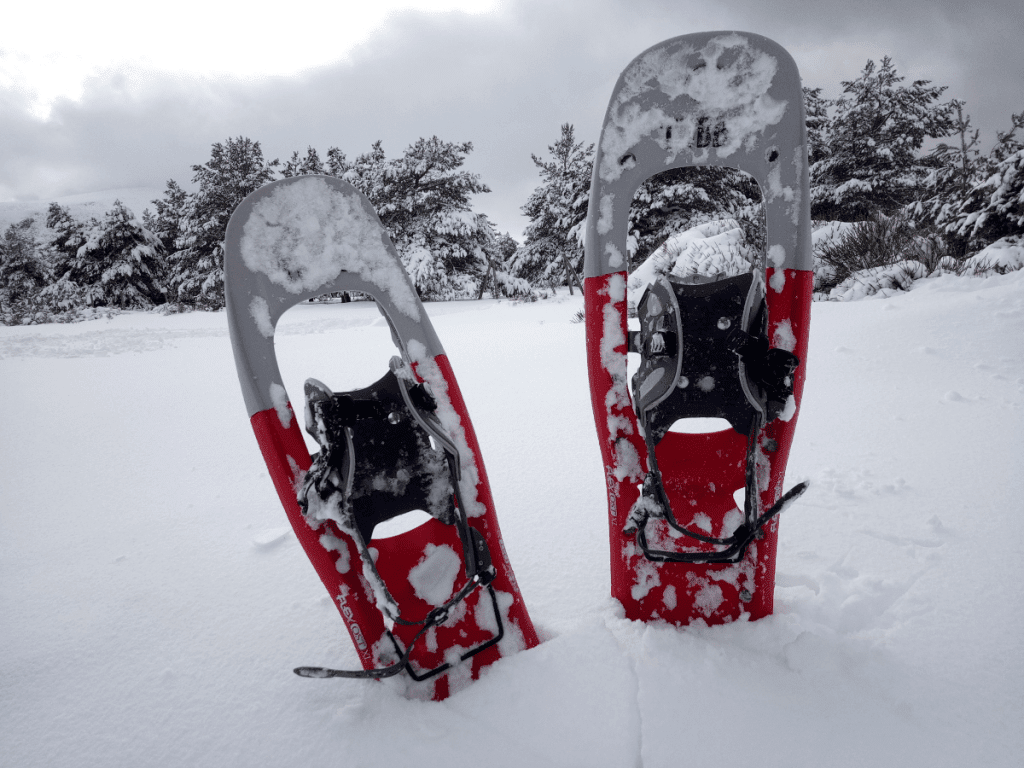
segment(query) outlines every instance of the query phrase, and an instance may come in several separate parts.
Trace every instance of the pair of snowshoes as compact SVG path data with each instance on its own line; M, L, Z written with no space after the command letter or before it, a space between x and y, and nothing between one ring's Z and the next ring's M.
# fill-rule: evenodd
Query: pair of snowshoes
M762 37L737 33L709 33L675 38L648 50L627 67L614 91L595 160L586 249L586 323L592 399L608 485L613 593L633 619L715 623L770 614L777 515L802 488L780 494L802 388L811 287L810 235L802 96L795 64L781 48ZM477 440L451 367L401 261L368 200L350 184L332 177L302 176L267 184L242 202L230 220L225 246L225 279L230 332L245 403L267 466L295 533L341 613L364 668L356 671L300 666L295 673L308 677L389 677L403 673L439 700L503 656L539 643L504 548ZM664 169L695 165L730 165L752 174L764 191L770 267L724 280L685 281L663 275L649 287L638 305L639 331L627 330L626 246L629 203L642 181ZM363 389L338 394L317 380L306 381L304 425L321 449L310 457L278 369L274 348L275 324L289 307L322 294L355 291L372 297L386 320L398 351L381 380ZM414 510L424 510L432 519L401 535L374 539L376 526ZM709 435L672 432L674 422L693 417L725 419L730 428ZM627 380L627 354L641 356L631 393Z

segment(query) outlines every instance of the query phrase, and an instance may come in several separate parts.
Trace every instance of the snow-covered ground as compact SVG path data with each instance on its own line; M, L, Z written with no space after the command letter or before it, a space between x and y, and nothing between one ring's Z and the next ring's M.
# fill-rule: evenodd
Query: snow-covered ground
M775 615L760 622L684 629L627 622L608 596L608 544L601 464L589 404L579 294L531 304L487 301L427 305L475 420L507 546L526 601L545 643L494 665L480 680L443 703L406 700L390 682L299 679L290 670L300 664L358 665L336 610L288 529L245 416L223 314L130 314L75 325L0 328L0 764L19 768L81 766L569 766L623 768L673 766L1019 766L1024 752L1024 564L1024 271L1000 277L930 279L891 299L814 304L808 379L788 480L811 479L811 489L781 520ZM289 391L296 400L307 375L339 389L366 385L382 374L391 350L386 329L371 304L296 307L282 320L277 344Z

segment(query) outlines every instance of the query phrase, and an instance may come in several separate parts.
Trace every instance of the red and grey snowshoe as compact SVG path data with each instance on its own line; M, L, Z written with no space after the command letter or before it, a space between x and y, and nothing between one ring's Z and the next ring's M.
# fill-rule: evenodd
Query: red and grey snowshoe
M226 237L225 280L229 326L243 397L261 450L292 527L344 619L364 669L348 671L303 666L294 671L301 676L382 678L402 673L428 687L425 693L441 700L500 657L539 642L505 552L480 451L466 408L448 360L396 251L368 200L350 184L330 176L301 176L268 184L244 199L231 218ZM322 449L310 457L276 363L274 336L277 321L290 306L322 294L349 291L370 295L386 319L399 352L382 378L364 389L337 394L315 379L306 381L305 427ZM373 539L376 525L414 510L426 512L432 519L401 535Z
M593 409L606 470L611 547L612 592L630 619L724 623L746 614L755 619L772 613L778 514L807 487L803 483L783 495L783 480L802 393L813 282L805 126L800 78L792 58L776 43L751 33L713 32L674 37L640 54L622 73L610 100L597 150L586 231L585 282L587 350ZM767 231L764 253L749 273L724 278L659 275L637 301L638 331L627 330L627 242L630 203L643 181L663 171L689 166L719 166L743 170L757 181L763 196ZM730 427L708 433L672 427L685 419L724 419ZM639 354L639 368L630 381L627 376L627 354Z

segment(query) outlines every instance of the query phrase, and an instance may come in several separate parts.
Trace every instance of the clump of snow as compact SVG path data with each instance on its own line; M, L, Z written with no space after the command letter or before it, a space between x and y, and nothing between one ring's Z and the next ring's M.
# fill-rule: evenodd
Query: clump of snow
M269 394L280 423L285 430L290 428L293 415L285 388L277 382L272 382L269 389Z
M350 552L347 543L343 540L329 533L323 533L319 538L319 542L325 550L338 553L339 557L335 563L336 570L342 574L346 574L350 569Z
M293 532L290 526L284 527L277 527L265 530L253 537L253 544L258 548L265 549L269 549L283 542Z
M789 422L796 413L797 409L795 398L793 395L789 395L784 405L783 410L779 413L778 418L785 422Z
M408 580L417 596L434 607L444 604L453 594L455 580L462 569L462 558L449 546L428 543L425 548L423 558L409 571Z
M668 611L674 611L678 603L675 585L669 585L663 590L662 597L663 603Z
M797 340L792 328L791 320L787 318L778 323L775 327L772 336L772 346L791 352L795 352Z
M249 307L249 312L255 323L258 331L267 339L274 337L274 327L270 317L269 308L266 299L262 296L254 296L251 301Z
M669 162L682 151L689 151L698 130L714 130L717 138L715 147L709 146L704 152L715 151L720 158L729 157L745 144L749 146L759 133L780 121L788 104L767 95L778 68L778 62L773 56L752 46L743 35L731 33L711 38L699 52L689 46L680 46L673 50L658 47L634 61L623 74L623 85L609 109L609 117L601 138L602 160L599 171L602 179L611 182L619 178L625 168L619 162L641 139L656 133L660 144L670 153ZM673 102L681 98L686 111L681 118L658 107L644 109L636 99L651 89L652 83ZM701 63L695 69L689 61L694 53L699 53ZM663 134L665 126L673 126L671 138Z
M644 599L650 592L654 588L661 584L660 576L657 564L651 561L645 560L641 560L636 569L635 583L631 588L631 595L634 600L639 601Z
M270 280L292 294L311 291L328 284L344 271L355 273L387 294L398 309L415 320L419 319L418 303L403 267L389 252L385 244L386 233L356 196L343 194L321 178L309 177L279 186L256 203L243 227L240 253L249 270L267 275Z
M690 587L696 590L693 601L696 608L706 617L712 616L721 606L725 599L723 589L708 578L697 576L693 571L686 574Z

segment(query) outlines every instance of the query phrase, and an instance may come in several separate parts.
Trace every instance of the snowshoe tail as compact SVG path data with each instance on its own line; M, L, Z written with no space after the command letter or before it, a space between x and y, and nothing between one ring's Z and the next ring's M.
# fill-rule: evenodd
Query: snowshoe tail
M586 233L585 282L587 351L593 410L606 471L613 594L630 619L723 623L746 614L755 619L772 613L778 514L806 489L803 483L783 496L783 480L803 389L813 280L805 124L800 78L793 59L777 44L759 35L737 32L710 32L672 38L645 51L625 68L611 96L595 158ZM767 230L764 256L751 273L722 279L680 279L666 274L651 284L638 303L639 331L627 330L628 218L633 196L646 179L667 170L692 166L717 166L743 170L757 181L763 196ZM725 419L730 429L696 434L672 431L673 423L688 418ZM627 353L639 354L639 368L631 382L627 375Z
M506 555L477 439L451 367L414 288L369 201L351 185L334 177L301 176L267 184L242 201L229 222L225 246L225 285L230 335L246 408L275 487L297 537L340 612L362 663L362 671L299 666L294 672L305 677L383 678L406 673L412 681L427 681L429 695L441 700L502 656L539 643ZM321 447L314 457L308 452L277 364L273 337L278 320L293 304L328 293L348 291L370 295L387 321L399 354L381 380L359 391L337 393L316 380L306 381L305 427ZM432 517L407 533L373 540L375 525L418 508Z

